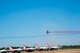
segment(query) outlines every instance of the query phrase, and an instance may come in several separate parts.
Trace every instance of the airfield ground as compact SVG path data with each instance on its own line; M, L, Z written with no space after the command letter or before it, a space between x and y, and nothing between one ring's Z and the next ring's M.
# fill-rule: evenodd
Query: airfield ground
M80 53L80 49L66 49L64 50L58 50L46 51L40 51L28 52L21 52L24 53Z

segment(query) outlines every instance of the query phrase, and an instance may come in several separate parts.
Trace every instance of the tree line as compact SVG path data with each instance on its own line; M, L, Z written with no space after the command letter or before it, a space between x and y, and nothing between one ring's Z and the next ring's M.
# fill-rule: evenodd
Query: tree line
M64 45L63 44L62 49L80 49L80 45Z

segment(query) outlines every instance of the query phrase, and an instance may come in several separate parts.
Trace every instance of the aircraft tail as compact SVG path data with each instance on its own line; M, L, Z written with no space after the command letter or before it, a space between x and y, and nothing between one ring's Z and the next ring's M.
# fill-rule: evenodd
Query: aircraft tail
M36 44L35 47L37 49L41 48Z
M47 48L51 48L51 46L47 44Z
M26 50L26 46L24 45L23 44L23 49Z
M13 50L13 49L9 44L9 50Z

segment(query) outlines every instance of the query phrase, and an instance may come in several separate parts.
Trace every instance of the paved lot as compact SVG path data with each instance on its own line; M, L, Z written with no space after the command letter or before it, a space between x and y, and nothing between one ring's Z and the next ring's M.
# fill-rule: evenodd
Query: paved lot
M21 52L24 53L80 53L80 49L67 49L65 50L59 50L47 51L40 51L28 52Z

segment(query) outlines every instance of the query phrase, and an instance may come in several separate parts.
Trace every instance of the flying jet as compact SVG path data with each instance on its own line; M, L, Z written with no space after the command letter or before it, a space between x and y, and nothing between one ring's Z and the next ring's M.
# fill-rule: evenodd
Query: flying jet
M50 33L47 29L46 34L48 35Z

